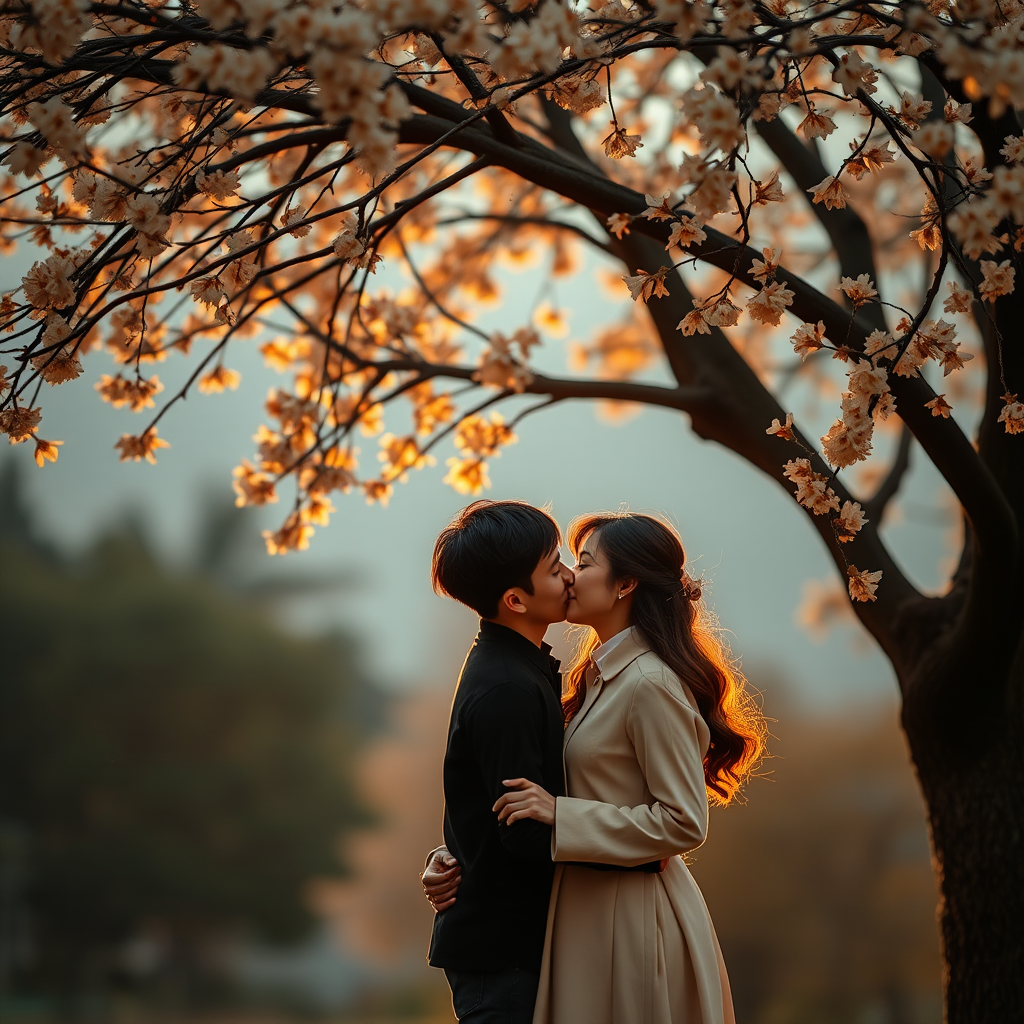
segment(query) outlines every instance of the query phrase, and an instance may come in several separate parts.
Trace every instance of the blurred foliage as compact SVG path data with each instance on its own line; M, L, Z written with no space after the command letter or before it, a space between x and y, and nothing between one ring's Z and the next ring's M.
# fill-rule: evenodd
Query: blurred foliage
M259 601L224 582L222 553L238 539L223 513L206 533L197 568L173 572L156 558L138 528L129 523L97 541L82 557L72 559L36 537L10 459L0 482L0 618L3 666L0 689L0 982L75 993L94 991L120 971L153 972L163 963L192 976L220 945L241 934L284 943L302 936L314 921L305 898L310 880L345 876L338 845L343 833L367 819L352 791L351 764L373 709L372 691L360 674L352 642L340 635L310 639L288 635L274 624L266 606L267 581L254 589Z

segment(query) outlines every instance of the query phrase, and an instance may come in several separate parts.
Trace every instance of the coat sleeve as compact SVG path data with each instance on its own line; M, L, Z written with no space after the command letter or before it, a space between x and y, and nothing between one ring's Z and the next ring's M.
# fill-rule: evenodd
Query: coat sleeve
M702 757L707 726L685 698L675 677L656 678L644 675L635 688L626 723L626 732L633 746L652 802L631 807L575 798L557 797L551 856L556 861L575 861L633 866L680 854L698 847L706 838L708 807Z
M543 786L543 745L547 725L542 701L529 689L512 681L493 687L478 699L467 716L472 745L487 795L492 804L508 791L502 780L522 777ZM495 812L494 826L503 845L512 855L532 860L551 862L551 827L533 819L521 819L510 825L499 822Z

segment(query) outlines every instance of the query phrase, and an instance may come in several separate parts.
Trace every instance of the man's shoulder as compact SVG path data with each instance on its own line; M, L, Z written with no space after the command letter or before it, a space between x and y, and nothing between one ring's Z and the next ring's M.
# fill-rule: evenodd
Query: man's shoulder
M477 644L470 652L460 677L456 701L467 714L481 707L514 706L527 699L536 699L541 672L527 659L517 656L516 652L496 644Z

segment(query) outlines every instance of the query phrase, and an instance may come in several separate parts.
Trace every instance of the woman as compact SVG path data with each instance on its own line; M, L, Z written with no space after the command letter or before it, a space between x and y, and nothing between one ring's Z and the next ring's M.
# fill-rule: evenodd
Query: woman
M763 753L764 723L700 604L700 586L685 573L683 546L673 529L651 516L627 513L582 516L570 526L568 543L577 562L567 618L590 628L567 675L563 706L567 726L563 748L567 797L555 798L527 779L508 780L510 791L495 804L499 819L511 823L526 816L553 825L552 854L556 866L534 1024L732 1024L734 1018L728 977L706 904L680 855L699 846L706 836L708 799L727 804Z

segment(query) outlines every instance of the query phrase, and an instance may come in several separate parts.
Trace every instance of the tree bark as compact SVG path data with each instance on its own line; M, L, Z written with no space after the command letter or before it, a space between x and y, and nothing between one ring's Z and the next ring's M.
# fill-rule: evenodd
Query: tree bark
M938 917L943 954L944 1019L950 1024L1021 1024L1024 1020L1024 693L1024 632L1018 627L1017 652L1009 668L983 648L946 652L947 657L928 657L904 684L902 721L926 805L934 863L940 891ZM955 677L937 680L943 662L954 665ZM974 666L968 675L963 670L964 663Z

